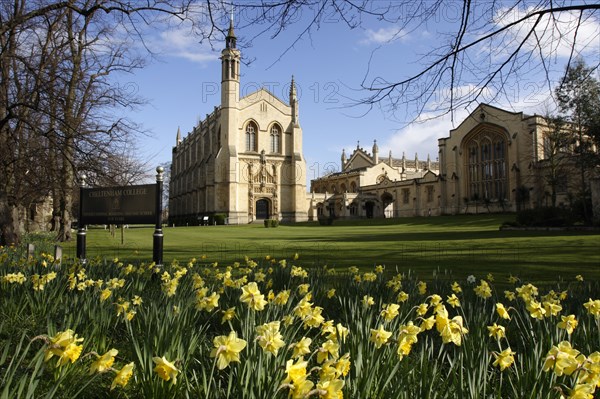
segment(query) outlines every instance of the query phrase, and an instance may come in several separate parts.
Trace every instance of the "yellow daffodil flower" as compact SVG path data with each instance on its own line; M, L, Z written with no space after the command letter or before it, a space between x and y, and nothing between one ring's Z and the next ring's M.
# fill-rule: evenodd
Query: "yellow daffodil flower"
M494 338L497 340L499 340L505 337L505 327L497 325L495 322L492 326L487 326L487 328L489 332L489 336Z
M274 322L267 323L260 326L256 327L257 340L259 344L264 351L277 356L278 351L281 347L285 346L285 342L283 341L283 337L280 332L280 321L272 321Z
M446 302L454 308L459 307L461 306L459 298L453 293L453 294L447 297L447 301Z
M558 323L557 327L566 330L569 335L572 334L572 333L577 326L578 325L578 321L576 320L575 315L570 315L566 316L561 316L562 321Z
M176 368L174 364L169 361L164 357L153 357L153 361L156 365L154 370L159 376L161 378L165 381L171 381L171 385L175 385L177 381L177 376L180 371Z
M115 357L118 353L118 350L113 348L101 356L98 356L97 360L92 363L90 367L90 374L99 373L103 373L109 370L114 362Z
M232 362L240 362L239 353L246 347L247 343L245 340L238 338L235 331L231 331L228 336L218 336L214 338L213 343L215 348L211 350L210 356L216 358L217 366L220 371L225 368Z
M376 348L379 349L383 345L387 343L392 334L392 332L387 332L381 324L378 329L371 329L370 332L371 336L370 337L370 341L374 343Z
M500 318L509 320L511 319L509 314L507 310L502 303L496 303L496 310Z
M398 312L400 306L397 304L392 303L385 306L383 310L381 311L381 315L384 319L384 320L389 322L393 320L394 318L398 316L399 312L399 310Z
M263 294L261 294L256 283L257 282L249 282L246 286L242 287L242 295L240 296L240 300L248 305L252 309L256 311L262 311L267 303L265 299Z
M570 375L578 368L580 363L583 359L578 358L580 354L579 350L574 349L568 341L562 341L557 346L553 346L547 354L543 367L543 371L547 372L552 370L557 376Z
M133 361L120 369L116 374L112 382L110 389L112 390L118 385L122 387L125 387L133 374L134 365Z
M516 353L509 348L499 353L493 353L495 360L492 365L499 367L502 372L507 368L511 366L515 361L514 356Z
M303 337L301 340L296 343L292 344L291 347L293 348L292 359L298 359L304 356L305 355L310 354L310 346L312 342L312 339L307 337Z

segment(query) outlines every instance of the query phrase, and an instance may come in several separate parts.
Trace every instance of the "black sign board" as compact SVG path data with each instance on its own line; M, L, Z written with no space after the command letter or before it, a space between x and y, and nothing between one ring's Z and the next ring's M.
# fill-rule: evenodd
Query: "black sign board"
M117 187L89 188L81 188L81 219L79 223L82 225L95 224L154 224L157 219L156 210L157 184L142 185Z

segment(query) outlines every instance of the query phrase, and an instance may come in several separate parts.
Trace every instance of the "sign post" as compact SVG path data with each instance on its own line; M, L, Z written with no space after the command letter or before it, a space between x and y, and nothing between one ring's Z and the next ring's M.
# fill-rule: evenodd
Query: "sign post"
M86 225L101 224L109 225L144 224L155 223L155 231L153 237L153 260L156 265L162 265L163 259L162 203L163 177L164 167L157 167L156 184L113 187L85 188L86 175L82 175L80 185L79 219L78 223L79 227L77 235L77 256L85 264L86 252Z
M86 181L87 176L83 173L80 178L80 190L79 213L78 222L77 243L76 254L77 258L81 260L82 263L86 263L86 233L85 226L83 223L83 202L84 192Z
M155 231L153 235L153 262L157 265L162 265L163 261L163 237L164 237L162 229L162 202L163 180L163 176L164 168L160 166L156 168L157 173L156 178L156 183L157 187L156 192L156 218Z

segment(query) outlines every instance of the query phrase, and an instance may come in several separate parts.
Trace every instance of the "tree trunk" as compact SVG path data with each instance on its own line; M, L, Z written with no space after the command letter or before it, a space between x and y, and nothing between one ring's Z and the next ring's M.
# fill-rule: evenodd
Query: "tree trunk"
M20 243L19 218L18 208L14 204L10 204L8 198L4 193L0 193L0 245L4 246L13 244L16 245Z

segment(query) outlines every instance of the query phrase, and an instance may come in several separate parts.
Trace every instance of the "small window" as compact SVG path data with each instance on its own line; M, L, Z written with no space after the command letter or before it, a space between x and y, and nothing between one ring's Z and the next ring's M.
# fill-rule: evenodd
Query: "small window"
M402 192L403 204L408 204L410 199L410 190L408 189L402 189Z

